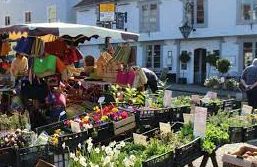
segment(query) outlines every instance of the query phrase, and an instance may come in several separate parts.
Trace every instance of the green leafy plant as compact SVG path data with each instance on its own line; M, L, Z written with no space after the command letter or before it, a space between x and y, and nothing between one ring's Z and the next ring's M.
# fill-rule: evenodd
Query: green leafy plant
M211 66L216 67L216 63L219 59L219 55L215 53L208 53L208 55L206 57L206 62Z
M173 99L172 101L172 105L175 107L188 106L190 106L191 102L191 98L188 96L178 96L178 97Z
M230 69L231 68L231 64L229 60L225 59L219 59L217 62L216 67L218 71L222 74L223 74L227 73Z
M234 79L228 79L225 81L225 85L226 89L230 90L234 90L239 88L239 83Z
M209 88L213 88L216 89L220 87L221 81L217 76L212 76L214 77L211 77L205 80L204 85L205 86Z
M189 62L191 58L189 53L186 51L182 51L181 56L180 54L179 60L183 63L188 63Z

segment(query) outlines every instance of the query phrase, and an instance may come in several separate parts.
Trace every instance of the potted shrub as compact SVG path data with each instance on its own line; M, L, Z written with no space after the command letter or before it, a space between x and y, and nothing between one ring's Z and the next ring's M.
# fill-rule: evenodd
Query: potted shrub
M216 63L219 59L219 55L215 52L211 53L207 53L209 54L206 56L206 61L209 65L209 69L207 70L209 70L208 75L209 76L211 68L212 67L216 67Z
M216 76L212 77L211 77L205 80L204 86L209 87L207 88L212 88L216 89L220 88L220 86L221 80Z
M218 71L222 74L223 77L224 75L225 74L230 70L231 67L231 64L229 60L225 59L219 59L216 64L216 67Z
M191 54L186 51L182 51L182 52L179 58L180 62L187 65L187 64L190 60L191 59L190 55ZM186 84L187 82L187 78L184 77L184 70L183 73L183 77L182 78L180 77L178 82L181 84Z

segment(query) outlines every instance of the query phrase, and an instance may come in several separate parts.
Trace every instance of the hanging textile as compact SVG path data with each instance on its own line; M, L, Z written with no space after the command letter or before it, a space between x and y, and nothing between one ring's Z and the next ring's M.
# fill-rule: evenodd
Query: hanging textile
M133 87L138 88L139 88L145 85L146 83L147 85L147 81L148 81L146 76L144 72L141 68L136 68L135 71L135 76L133 84Z
M109 62L113 62L113 61L124 64L128 64L128 61L130 57L131 51L131 47L127 45L121 45L123 46L119 46L117 47L113 57L111 61Z
M31 49L31 53L29 54L37 56L41 56L45 53L44 52L45 45L43 40L39 38L35 38L33 42L32 48Z
M58 39L52 42L46 42L45 45L45 52L49 54L55 55L60 58L61 58L61 60L64 55L66 51L67 53L68 48L64 41L62 39Z
M36 73L36 76L40 77L44 77L48 76L53 75L56 73L56 56L52 55L48 55L42 58L40 58L36 57L34 60L34 70L33 68L35 75Z
M17 44L14 49L16 52L25 54L27 55L31 55L31 52L32 46L34 42L35 37L27 37L29 38L22 37L21 39L17 41Z
M0 45L0 56L4 56L8 55L11 50L10 43L6 41L4 41L0 43L1 47Z
M11 66L11 67L10 71L12 76L16 77L20 75L24 75L25 73L28 69L28 59L24 56L21 58L16 58L12 61Z

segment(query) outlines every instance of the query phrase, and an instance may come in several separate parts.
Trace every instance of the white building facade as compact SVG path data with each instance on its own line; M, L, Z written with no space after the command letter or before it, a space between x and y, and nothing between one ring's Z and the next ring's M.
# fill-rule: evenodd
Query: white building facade
M0 0L0 27L1 27L18 24L30 23L34 23L57 22L61 22L76 23L76 13L73 7L74 5L80 1L81 0Z
M218 53L220 57L225 58L231 61L232 67L229 73L233 76L238 76L254 57L257 57L257 0L191 0L192 8L192 12L186 12L185 8L186 0L116 0L116 12L127 12L127 23L124 24L127 31L140 33L140 37L138 42L134 44L137 48L137 64L141 66L150 68L156 71L160 71L164 68L168 68L170 73L177 78L186 77L188 83L201 83L206 77L218 73L213 69L209 70L209 66L205 60L207 53ZM98 25L99 15L99 3L112 2L111 0L84 0L75 6L77 13L77 23L81 24ZM96 56L100 55L100 50L102 46L97 43L91 42L79 47L86 53ZM191 19L190 21L194 29L191 33L188 39L184 39L179 29L184 22L189 13ZM191 59L186 65L179 62L179 55L184 51L190 53ZM115 25L112 27L115 29Z

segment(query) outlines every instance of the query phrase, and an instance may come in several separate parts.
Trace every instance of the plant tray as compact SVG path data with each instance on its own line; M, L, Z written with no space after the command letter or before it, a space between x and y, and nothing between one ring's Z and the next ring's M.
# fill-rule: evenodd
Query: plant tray
M191 107L189 106L182 106L180 107L175 107L171 108L172 111L170 112L171 116L170 115L171 121L172 122L184 122L183 114L186 113L188 113L188 115L191 111Z
M179 148L176 148L175 151L175 158L176 166L179 167L183 167L188 164L192 162L203 155L203 153L201 147L201 140L200 138L196 138L196 139L189 143Z
M244 128L242 127L229 127L229 133L230 143L238 143L243 142L244 139L243 135L244 137Z
M250 140L257 139L257 125L255 125L248 127L244 128L244 130L243 141L246 142Z
M0 149L0 167L14 166L18 165L16 163L17 155L15 149L12 147L7 147L9 148L4 148Z
M158 127L159 126L159 122L169 122L171 120L171 116L172 108L167 108L155 109L151 109L139 108L141 109L136 109L135 113L136 117L136 121L137 125L142 126Z
M135 128L136 127L135 116L133 113L132 115L127 118L117 122L114 122L114 135L118 135L131 130Z

